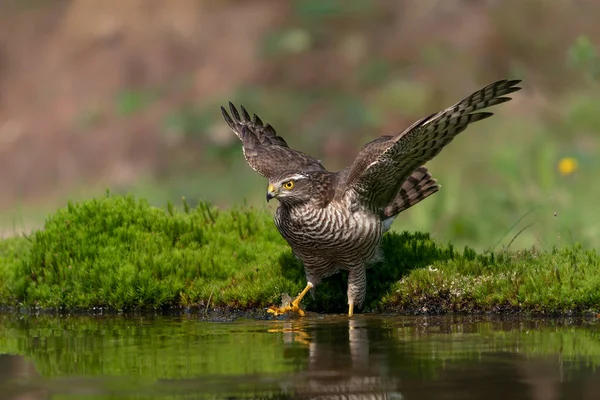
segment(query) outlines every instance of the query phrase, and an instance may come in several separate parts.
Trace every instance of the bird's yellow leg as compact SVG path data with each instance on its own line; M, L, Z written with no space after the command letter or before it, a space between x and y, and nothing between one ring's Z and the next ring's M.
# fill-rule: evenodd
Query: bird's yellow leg
M312 282L308 282L306 287L304 289L291 303L285 304L280 307L274 306L269 307L268 312L277 315L281 315L290 312L296 312L301 316L305 316L305 312L299 307L300 302L303 298L313 286Z
M354 304L350 303L352 304L349 304L349 308L348 315L349 317L353 316L353 314Z

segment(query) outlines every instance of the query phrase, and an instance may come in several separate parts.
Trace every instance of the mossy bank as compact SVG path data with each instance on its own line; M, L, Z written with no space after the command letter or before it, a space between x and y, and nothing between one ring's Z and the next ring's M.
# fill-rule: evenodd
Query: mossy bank
M184 202L180 210L170 205L164 209L152 207L144 200L108 194L104 197L66 206L47 218L44 228L25 238L11 238L0 241L0 307L33 307L45 309L86 310L97 308L124 310L160 309L175 307L189 307L252 310L280 303L282 292L294 295L301 290L305 282L303 269L277 231L268 211L243 208L221 211L203 203L192 209ZM389 233L384 238L383 245L386 261L368 269L368 295L364 309L408 313L479 312L532 312L548 314L594 312L600 309L600 258L596 252L576 245L559 249L477 254L471 248L459 251L450 246L437 243L422 233ZM318 287L316 299L307 297L306 306L309 311L326 312L345 312L346 276L342 273L328 279Z

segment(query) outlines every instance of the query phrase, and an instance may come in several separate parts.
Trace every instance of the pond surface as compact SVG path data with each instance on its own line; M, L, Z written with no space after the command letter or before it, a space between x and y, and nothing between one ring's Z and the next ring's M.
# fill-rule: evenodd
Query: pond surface
M194 315L174 316L28 316L7 314L0 316L0 399L146 399L251 398L291 398L492 399L600 399L600 324L594 319L503 319L488 317L405 317L360 314L352 319L343 316L314 316L292 320L207 322Z

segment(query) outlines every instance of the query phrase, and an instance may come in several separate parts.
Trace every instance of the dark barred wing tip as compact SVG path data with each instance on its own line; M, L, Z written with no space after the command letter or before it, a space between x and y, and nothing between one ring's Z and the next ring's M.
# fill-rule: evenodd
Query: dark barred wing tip
M231 117L227 112L223 106L221 106L221 109L222 115L225 121L230 128L231 129L235 131L236 129L236 125L232 118Z
M480 96L484 97L499 98L499 96L502 96L521 90L521 87L515 86L522 82L521 80L500 80L486 86L474 94L476 98Z
M229 102L229 107L231 115L227 112L223 106L221 106L221 111L224 118L228 125L233 128L237 125L246 125L250 123L257 127L262 127L267 128L269 124L264 125L262 120L255 114L253 114L251 119L250 115L244 106L240 105L240 111L236 108L232 102Z
M523 89L520 87L515 85L521 84L522 80L505 80L498 82L501 84L497 85L497 90L502 92L501 95L509 94L517 91Z
M496 105L504 103L512 99L511 97L507 97L503 96L504 97L497 97L495 100L494 105Z
M243 119L241 120L244 122L250 122L250 116L246 109L242 106L240 106L240 107L242 114Z
M229 108L233 118L236 122L240 122L241 121L240 116L237 109L233 104L234 103L229 102Z
M490 112L477 112L477 113L470 114L477 117L475 117L477 121L485 119L490 117L494 115L494 113Z

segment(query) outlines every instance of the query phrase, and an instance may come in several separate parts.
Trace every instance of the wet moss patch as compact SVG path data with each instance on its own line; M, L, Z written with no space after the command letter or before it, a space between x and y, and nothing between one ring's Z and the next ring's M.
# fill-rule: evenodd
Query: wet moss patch
M412 271L398 282L381 300L380 306L385 309L408 313L489 312L528 312L543 314L566 314L596 312L600 309L600 259L594 250L584 250L578 244L562 248L542 251L534 249L524 251L477 254L470 248L448 260L435 262L426 268Z
M25 238L14 238L0 241L0 307L35 307L44 309L89 310L96 308L123 310L163 309L174 308L251 310L279 303L282 293L297 294L305 284L303 269L277 231L268 211L237 207L223 212L203 202L193 209L184 202L180 210L170 205L164 209L153 207L146 202L132 197L107 194L103 197L69 205L48 217L44 228ZM423 233L392 233L384 237L383 245L386 261L368 269L369 288L364 310L416 313L527 311L545 313L567 313L600 310L600 259L594 251L583 249L578 245L547 251L502 252L479 254L470 249L458 252L450 245L439 244ZM325 280L317 289L315 298L307 297L306 309L319 312L346 312L346 275L342 273Z

